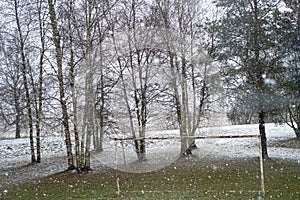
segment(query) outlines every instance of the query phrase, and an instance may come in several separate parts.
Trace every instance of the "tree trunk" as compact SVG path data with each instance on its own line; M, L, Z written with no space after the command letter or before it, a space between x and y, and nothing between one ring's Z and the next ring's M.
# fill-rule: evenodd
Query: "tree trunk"
M15 88L14 95L14 101L16 113L15 124L15 138L17 139L21 137L21 112L20 108L19 95L20 95L17 88Z
M300 129L297 129L296 131L295 129L296 139L300 140Z
M182 136L189 136L190 131L189 130L189 120L190 122L188 115L189 115L188 100L187 82L186 73L186 65L185 56L183 52L181 52L181 86L181 93L182 101L181 99L182 117L182 126L183 132ZM190 143L190 139L187 139L183 138L182 140L181 151L183 154L184 155L191 155L192 153L191 149L189 147Z
M89 52L86 59L87 75L86 73L85 85L86 83L85 92L85 105L84 109L85 109L84 113L83 126L81 144L81 164L84 164L81 168L85 171L89 171L90 169L90 154L91 136L93 135L94 131L94 126L93 119L94 121L93 114L93 88L92 83L91 64L90 55Z
M269 157L268 158L267 145L267 141L265 129L265 123L264 118L265 114L264 111L260 111L259 114L259 131L261 139L262 153L263 160L264 159L268 159Z
M15 138L17 139L21 137L21 133L20 122L20 115L18 114L16 115L15 128L16 128L15 131Z
M78 126L77 111L77 104L75 84L75 69L73 48L71 44L70 66L70 83L72 100L73 112L73 126L75 141L75 148L76 164L77 170L79 170L81 165L80 158L80 143Z
M186 130L183 118L185 117L183 113L183 110L182 105L180 101L180 98L178 89L177 85L177 81L176 76L177 78L176 68L174 63L176 63L175 58L175 57L171 51L169 51L170 62L170 66L171 76L173 77L171 81L172 88L174 91L175 105L177 117L178 127L179 125L180 136L186 136ZM185 139L181 139L181 146L180 153L181 155L185 155L185 153L192 153L190 152L186 152L188 148L187 140Z
M297 124L297 128L294 129L296 135L296 139L300 139L300 121L298 121Z
M72 23L73 13L73 0L69 0L69 11L68 26L69 30L70 56L70 63L69 61L70 67L70 79L71 95L72 99L73 115L73 126L75 142L75 148L76 164L77 170L80 171L81 164L80 155L80 142L78 126L77 111L77 99L75 85L75 63L74 58L73 39Z
M59 82L59 86L60 100L62 111L64 131L65 137L65 141L67 152L68 164L68 168L69 170L73 170L75 168L74 163L72 150L72 146L70 132L68 119L68 115L67 104L65 98L65 94L63 77L62 64L62 55L60 43L60 37L57 25L56 16L53 0L48 0L48 6L51 23L52 31L53 35L53 39L55 47L56 54L57 68L58 66L57 73L57 77Z
M147 115L147 95L146 97L147 88L148 72L148 67L143 68L143 65L141 61L142 57L140 56L140 52L141 51L137 50L138 60L138 67L139 75L138 82L140 90L140 95L135 97L140 98L138 101L140 103L140 107L138 119L139 131L139 136L143 138L144 137L146 136ZM146 144L145 140L140 140L140 161L146 161ZM137 92L136 95L138 95ZM137 90L136 86L135 87Z
M143 88L141 92L142 93L141 98L142 96L141 103L141 130L140 137L145 137L146 132L147 116L147 111L146 88L147 88L145 83ZM146 144L145 140L141 140L140 143L140 147L141 153L140 151L141 156L140 159L141 161L145 161L146 159ZM141 75L140 78L142 77ZM146 80L144 81L146 82ZM146 77L147 79L147 76Z
M103 146L104 128L105 125L104 120L104 114L105 98L105 94L106 96L104 89L105 86L104 81L103 64L103 57L102 46L102 42L100 45L100 55L101 71L101 78L100 82L101 86L100 91L101 95L100 104L100 120L99 125L100 131L100 135L98 143L98 151L103 151Z
M96 149L98 152L102 152L103 150L103 145L104 127L104 111L105 97L104 86L104 82L103 77L104 77L102 68L102 64L101 67L101 72L100 77L101 75L100 86L100 104L99 117L98 115L99 120L98 129L96 133L97 135L97 144Z
M80 150L80 161L81 165L80 168L83 169L84 167L85 151L85 142L86 134L87 118L87 110L88 109L84 108L84 113L81 132ZM86 108L86 105L85 106Z
M126 107L129 117L129 122L132 135L133 138L136 138L136 134L135 132L133 120L132 111L130 107L129 101L124 79L123 74L123 72L120 59L118 59L118 61L120 69L120 78L122 86L122 89L125 101ZM135 151L137 155L139 161L140 150L139 143L137 140L136 140L132 141L134 142Z
M100 43L100 80L98 84L99 84L97 90L99 91L100 89L100 98L98 101L98 105L99 109L97 112L95 109L95 123L96 127L95 136L94 141L95 139L95 147L97 152L102 152L103 150L103 144L104 128L105 124L104 120L105 116L104 108L105 104L105 94L106 96L104 89L105 86L104 81L103 66L102 43ZM99 121L96 124L96 119L97 117Z
M261 53L259 41L260 29L259 17L258 0L253 0L254 8L253 7L255 24L253 36L254 41L254 45L255 51L254 49L255 59L254 66L252 66L257 68L258 90L259 88L259 105L261 110L259 112L259 131L261 139L262 153L262 157L265 159L269 158L268 157L267 146L267 141L265 129L265 124L264 117L265 119L265 114L263 109L265 104L264 90L263 69L260 62L260 51Z
M90 170L90 164L91 138L95 131L94 130L94 106L95 108L94 101L93 77L93 75L94 71L92 59L92 50L93 46L92 35L92 15L93 5L89 2L86 9L86 36L85 57L86 77L85 81L86 87L85 96L86 96L85 100L86 118L86 133L85 152L84 156L85 154L84 170L86 171Z
M39 31L41 46L39 61L39 76L38 91L38 95L36 105L36 133L37 153L37 162L40 163L41 161L41 146L40 142L41 124L41 120L43 101L43 75L44 65L45 45L45 35L44 24L42 18L42 1L37 1L38 12L39 24Z
M90 120L90 116L87 123L87 130L86 137L85 156L84 171L89 171L91 169L90 162L90 148L91 140L91 136L93 133L93 124Z
M29 136L30 138L31 162L34 163L36 162L35 153L34 143L33 136L33 122L31 105L31 101L29 89L28 85L27 74L26 60L25 53L25 47L22 30L21 27L21 23L20 23L18 10L19 8L18 1L16 0L14 1L15 11L15 15L17 26L19 36L21 60L22 72L24 88L25 88L26 102L26 106L28 114Z
M36 89L36 85L34 79L32 70L30 69L28 73L30 74L31 81L33 93L32 97L34 102L33 105L35 110L35 114L36 120L35 118L36 137L36 143L37 159L37 163L40 163L41 161L41 156L40 137L41 127L40 129L42 106L42 90L43 76L42 78L43 70L43 55L40 55L39 66L39 77L38 90Z
M36 140L37 156L37 163L40 163L41 161L41 144L40 140L41 126L40 128L41 122L42 105L42 88L41 88L39 92L39 96L38 100L39 104L36 110ZM42 87L42 82L41 80L40 84L41 83L40 87ZM42 77L41 78L42 80Z
M93 94L92 77L90 69L88 71L87 77L88 75L87 80L86 85L87 83L87 89L86 93L87 97L87 101L86 102L87 106L85 107L87 110L88 115L86 116L87 118L86 126L87 124L86 130L86 134L85 153L85 159L84 170L86 171L90 170L91 166L90 165L90 155L91 147L90 149L91 141L91 136L94 135L94 117L93 112L94 107L93 102Z

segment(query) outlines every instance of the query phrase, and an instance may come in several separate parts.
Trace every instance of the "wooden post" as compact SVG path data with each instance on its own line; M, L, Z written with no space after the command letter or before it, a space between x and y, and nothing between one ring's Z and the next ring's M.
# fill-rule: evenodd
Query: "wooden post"
M122 139L121 143L122 147L122 151L124 164L126 175L126 181L128 181L128 172L126 158L124 145L124 141Z
M116 180L117 190L117 194L120 194L120 189L119 180L118 167L118 163L117 159L118 161L117 152L117 141L116 139L114 145L115 143L115 158L116 172Z
M264 179L264 168L263 164L264 166L263 162L264 164L263 157L262 144L261 140L261 136L258 136L259 142L259 151L260 165L261 181L261 192L263 197L265 196L265 192Z

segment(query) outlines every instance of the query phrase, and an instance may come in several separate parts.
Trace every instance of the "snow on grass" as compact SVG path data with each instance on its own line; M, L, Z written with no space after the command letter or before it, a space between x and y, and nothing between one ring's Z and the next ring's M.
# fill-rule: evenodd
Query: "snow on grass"
M31 156L30 158L31 153L30 148L29 138L21 138L19 139L10 139L0 140L0 169L21 166L29 163ZM41 138L41 148L42 158L48 158L62 156L65 154L65 147L63 138L59 137L48 137L44 138Z
M143 163L136 163L137 157L134 148L133 141L123 141L123 147L121 141L117 141L117 161L119 169L131 172L143 172L155 170L162 168L172 163L178 158L180 151L180 140L176 139L172 139L168 140L146 140L147 148L147 161ZM197 148L192 153L198 157L203 158L207 157L220 159L225 158L233 159L240 158L254 158L259 157L259 138L223 138L221 139L202 139L196 140ZM258 126L257 124L253 124L249 125L238 125L234 126L212 127L202 128L197 131L196 135L203 136L248 135L259 135ZM286 125L267 124L266 127L268 142L276 141L295 138L294 132ZM269 147L269 154L271 158L286 159L293 160L300 163L300 149ZM114 161L115 151L111 148L115 145L114 141L108 141L105 145L105 151L102 153L96 156L96 159L111 167L116 167L115 160ZM179 136L179 130L169 130L167 131L152 131L147 133L146 137L164 137ZM131 137L128 135L118 136L115 137Z
M195 141L198 147L193 153L199 157L209 157L220 158L225 157L232 158L259 157L259 151L258 147L259 142L257 138L242 138L240 139L203 139ZM147 150L147 160L146 164L151 167L145 171L166 166L178 158L180 150L180 140L146 140ZM28 137L27 138L15 139L0 140L0 169L21 166L30 162L30 146ZM196 135L204 136L217 135L250 135L259 134L257 124L251 125L239 125L233 126L211 127L202 128L197 131ZM65 149L64 138L60 137L44 137L41 139L42 151L42 160L65 155ZM97 165L100 163L113 167L115 166L115 151L114 146L115 142L110 138L117 137L130 137L129 133L122 135L112 135L105 137L104 146L104 152L93 155L92 164ZM266 127L268 142L294 138L295 136L292 129L285 125L276 126L275 124L267 124ZM124 163L123 155L125 154L126 161L129 166L137 160L137 157L134 148L133 141L123 141L123 147L121 142L117 142L117 148L118 164ZM269 147L268 150L270 157L275 158L294 160L300 163L300 149L296 149L277 147ZM168 130L166 131L152 131L147 133L146 137L162 137L179 136L179 130ZM144 166L139 166L143 168ZM135 170L140 170L140 168Z

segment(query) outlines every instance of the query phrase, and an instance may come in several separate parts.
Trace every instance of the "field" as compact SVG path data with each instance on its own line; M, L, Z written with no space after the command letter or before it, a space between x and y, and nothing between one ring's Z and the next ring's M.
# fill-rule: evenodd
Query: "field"
M142 163L136 162L136 156L129 141L124 143L124 147L118 142L118 153L114 149L114 141L107 138L103 153L92 153L92 166L93 170L88 173L65 172L66 167L66 159L64 155L64 149L63 138L57 137L43 137L43 159L41 164L29 165L29 144L26 138L15 140L0 140L0 199L115 199L254 199L288 199L295 200L300 199L300 141L295 139L292 131L285 126L276 126L272 124L267 124L268 142L270 159L264 162L265 176L265 198L262 197L260 185L259 151L257 138L229 139L217 139L197 140L198 148L193 151L193 156L187 158L177 156L180 145L179 141L174 140L154 141L147 141L147 161ZM199 135L235 135L256 134L258 125L243 125L241 126L215 127L203 129L198 132ZM178 130L161 132L148 132L149 136L177 136ZM117 193L117 175L120 181L120 194ZM115 162L114 154L118 156L118 166ZM123 155L126 155L126 166L123 160ZM117 174L116 167L120 170Z
M202 160L195 157L181 158L174 163L163 169L156 171L145 173L120 173L120 184L121 194L116 194L116 171L108 168L98 169L89 173L80 174L68 172L60 173L18 185L6 188L6 192L1 194L1 199L104 199L261 199L260 188L260 180L259 163L258 159L229 160ZM300 181L300 167L297 163L280 160L269 160L265 162L265 182L266 192L265 199L300 199L300 193L299 189Z

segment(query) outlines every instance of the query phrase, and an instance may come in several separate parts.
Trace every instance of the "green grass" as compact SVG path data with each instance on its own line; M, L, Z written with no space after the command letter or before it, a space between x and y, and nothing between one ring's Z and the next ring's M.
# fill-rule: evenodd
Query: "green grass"
M294 139L288 139L276 141L271 142L270 145L270 146L279 147L290 148L294 148L299 149L300 147L300 139L292 138Z
M66 172L47 177L16 186L6 187L7 191L7 195L1 194L0 199L63 199L155 199L249 199L259 199L260 179L259 163L258 159L236 160L215 160L207 159L201 160L193 157L188 159L182 158L175 163L163 169L154 172L134 174L129 174L122 172L119 173L121 194L116 193L116 171L111 169L96 170L89 173L85 173L81 174ZM297 163L279 160L269 160L265 162L265 188L266 192L265 199L300 199L300 165Z

